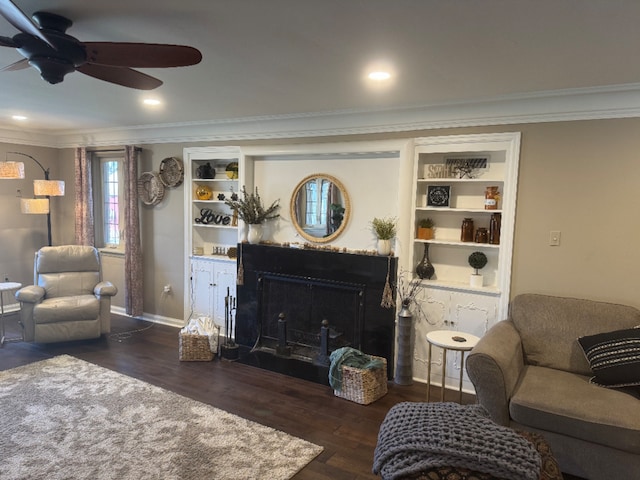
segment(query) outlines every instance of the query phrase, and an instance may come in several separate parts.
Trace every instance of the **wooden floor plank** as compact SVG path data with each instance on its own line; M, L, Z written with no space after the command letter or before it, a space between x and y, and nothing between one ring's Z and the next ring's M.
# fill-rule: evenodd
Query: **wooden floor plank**
M9 343L0 349L0 371L63 354L68 354L139 379L323 446L325 451L294 477L297 480L367 480L378 478L371 473L374 450L380 425L390 407L402 401L425 401L426 387L419 383L409 386L399 386L390 381L388 394L372 404L364 406L336 397L329 387L234 362L215 360L211 362L180 362L178 356L178 329L120 316L112 315L112 334L95 340L51 344ZM6 333L10 336L18 334L15 315L9 315ZM471 395L465 395L462 403L473 403L476 399ZM434 387L431 392L433 400L439 398L439 388Z

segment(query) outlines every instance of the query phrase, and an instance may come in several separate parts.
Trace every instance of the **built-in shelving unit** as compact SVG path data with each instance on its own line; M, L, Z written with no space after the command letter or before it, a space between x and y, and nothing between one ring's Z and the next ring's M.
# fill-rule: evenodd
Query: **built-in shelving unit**
M232 252L237 247L239 225L230 208L219 195L229 198L233 193L239 194L243 180L243 155L238 147L196 147L184 149L185 181L185 257L189 259L185 264L185 312L191 316L210 316L219 326L224 326L225 297L229 294L235 296L236 274L236 259ZM214 178L202 178L201 167L208 165L216 172ZM211 198L203 198L196 193L202 186L211 191ZM237 174L228 173L229 164L237 164Z
M425 334L433 330L458 330L481 336L496 322L506 317L509 301L520 141L520 133L498 134L449 136L416 138L414 142L414 166L412 190L412 229L407 244L411 245L410 254L413 278L418 279L414 269L423 257L425 246L429 246L429 258L435 269L433 278L420 280L425 289L419 300L421 310L429 321L416 323L416 338L423 339L416 343L414 355L418 365L427 358ZM500 214L501 223L499 244L461 241L461 227L464 219L472 218L475 230L482 228L489 230L491 214ZM487 257L488 263L481 271L484 279L483 286L471 286L470 275L475 272L468 262L469 254L481 250ZM417 238L418 220L431 218L434 223L434 239L426 240ZM447 382L455 383L461 367L457 356L451 355L447 361ZM500 195L497 205L491 210L485 208L485 192L488 187L497 187ZM471 177L454 173L450 165L462 161L475 166ZM448 192L448 199L436 198L438 205L434 205L434 195L428 203L430 189ZM440 381L436 369L431 381ZM469 381L464 384L471 390Z
M423 258L424 243L429 244L429 258L435 269L435 274L431 280L423 280L428 286L478 292L494 295L508 292L512 247L519 141L519 134L494 134L490 135L478 135L418 138L415 142L413 208L413 255L413 266ZM500 244L465 242L461 241L461 226L464 218L472 218L475 228L489 228L491 214L499 214L501 221L501 233ZM470 286L469 277L473 270L468 264L468 256L475 251L481 251L487 255L488 263L482 270L484 285L480 288ZM448 200L444 206L428 205L428 193L431 186L446 187L449 192ZM418 220L431 218L435 224L435 235L433 240L423 240L416 238ZM497 187L500 195L496 208L491 210L485 209L485 190L491 186ZM466 162L481 166L474 169L472 175L456 175L451 166L453 162Z

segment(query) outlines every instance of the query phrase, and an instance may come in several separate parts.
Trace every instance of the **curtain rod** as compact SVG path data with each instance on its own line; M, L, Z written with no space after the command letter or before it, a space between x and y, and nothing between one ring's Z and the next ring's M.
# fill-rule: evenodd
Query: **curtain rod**
M99 149L91 150L87 149L88 154L89 153L108 153L123 152L125 151L124 147L119 149ZM143 150L142 147L134 147L135 152L140 152Z

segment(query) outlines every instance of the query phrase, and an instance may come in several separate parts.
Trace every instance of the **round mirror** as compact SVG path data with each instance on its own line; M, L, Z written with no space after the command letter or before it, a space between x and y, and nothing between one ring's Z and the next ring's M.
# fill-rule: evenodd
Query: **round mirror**
M347 191L341 182L332 176L324 174L313 174L303 179L296 187L291 198L290 212L292 221L297 231L302 237L311 242L324 243L332 241L340 235L346 226L350 213L350 203Z

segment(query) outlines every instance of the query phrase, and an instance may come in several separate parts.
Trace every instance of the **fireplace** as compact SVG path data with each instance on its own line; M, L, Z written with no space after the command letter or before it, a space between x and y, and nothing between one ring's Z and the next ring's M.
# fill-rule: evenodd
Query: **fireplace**
M395 310L380 307L385 282L395 283L397 264L396 258L374 256L313 249L298 249L278 246L242 244L238 246L240 254L237 262L243 264L243 284L237 288L236 341L242 347L241 362L326 384L329 364L327 354L340 347L349 346L367 353L387 358L389 379L392 375Z

